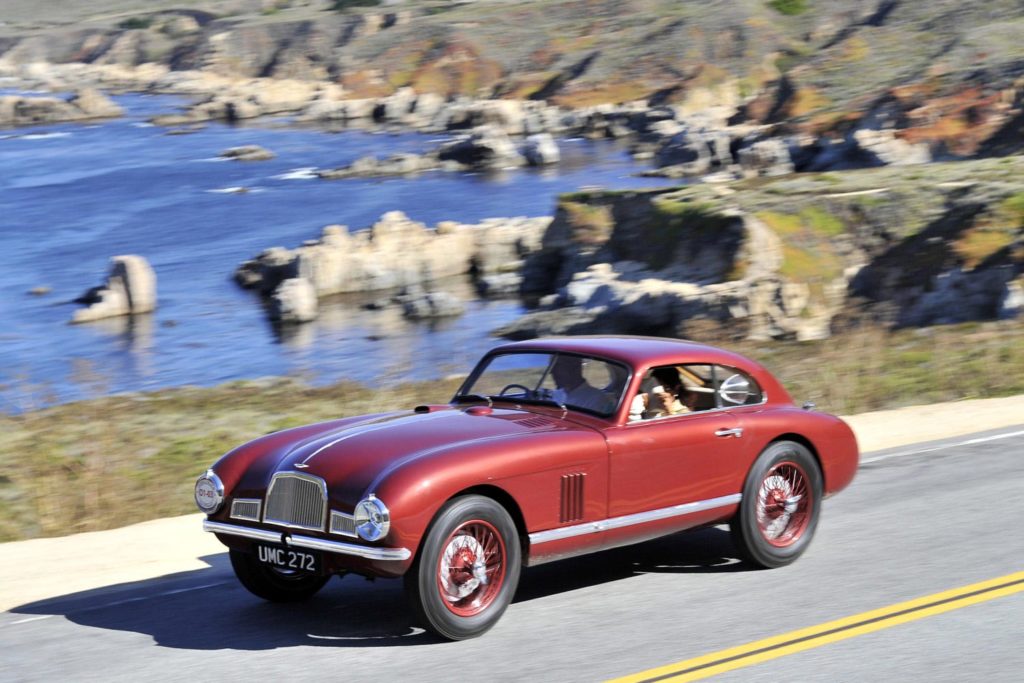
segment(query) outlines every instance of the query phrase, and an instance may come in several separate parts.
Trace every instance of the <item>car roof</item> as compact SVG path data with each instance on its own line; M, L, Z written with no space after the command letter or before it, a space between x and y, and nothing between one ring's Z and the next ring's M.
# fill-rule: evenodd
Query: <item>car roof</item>
M505 344L493 349L492 353L533 350L550 352L557 351L602 357L622 362L635 369L643 367L689 362L703 362L737 366L752 370L763 370L759 364L744 356L710 345L679 339L622 335L605 335L601 336L569 336L545 338Z

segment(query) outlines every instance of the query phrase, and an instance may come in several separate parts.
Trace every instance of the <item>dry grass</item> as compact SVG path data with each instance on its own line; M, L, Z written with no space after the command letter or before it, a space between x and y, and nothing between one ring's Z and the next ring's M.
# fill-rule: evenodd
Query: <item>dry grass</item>
M268 382L239 382L211 388L188 387L151 393L103 397L0 418L0 473L0 541L102 529L193 511L191 488L195 477L226 450L262 434L310 422L448 400L459 382L456 378L374 390L351 382L312 388L287 378ZM844 414L916 404L1024 393L1024 322L1010 321L890 332L867 328L820 342L743 342L729 346L760 360L779 377L797 402L813 399L822 410Z

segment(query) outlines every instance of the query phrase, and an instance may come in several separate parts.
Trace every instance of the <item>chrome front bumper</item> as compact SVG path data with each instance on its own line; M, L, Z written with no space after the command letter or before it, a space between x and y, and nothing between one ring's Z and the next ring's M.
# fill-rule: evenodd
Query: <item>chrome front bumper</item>
M372 560L395 561L407 560L413 554L406 548L382 548L365 546L287 533L204 520L203 525L204 531L220 534L231 535L274 544L281 544L292 547L305 548L338 554L354 556Z

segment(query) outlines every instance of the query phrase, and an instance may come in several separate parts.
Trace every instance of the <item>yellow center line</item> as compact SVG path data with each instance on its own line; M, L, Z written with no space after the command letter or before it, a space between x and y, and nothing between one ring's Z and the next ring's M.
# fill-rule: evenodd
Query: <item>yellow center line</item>
M883 629L1024 591L1024 572L1016 572L1008 575L930 595L802 629L619 678L609 683L652 683L666 681L678 683L703 679L722 673Z

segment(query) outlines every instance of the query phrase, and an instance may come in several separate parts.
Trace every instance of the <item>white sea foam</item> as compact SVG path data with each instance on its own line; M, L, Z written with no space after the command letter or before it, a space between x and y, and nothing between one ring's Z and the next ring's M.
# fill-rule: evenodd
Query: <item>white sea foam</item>
M192 160L193 162L202 163L225 162L232 161L232 159L227 157L219 157L215 157L196 159Z
M148 122L133 122L131 125L136 128L150 128L155 127L155 124Z
M69 137L73 134L69 132L47 132L45 133L33 133L17 136L13 136L26 140L42 140Z
M307 180L317 178L316 172L318 168L314 167L301 167L299 168L295 168L281 174L273 176L274 179L281 180Z
M236 186L228 186L226 187L207 190L205 191L209 193L226 194L253 194L265 192L265 188L258 187Z

